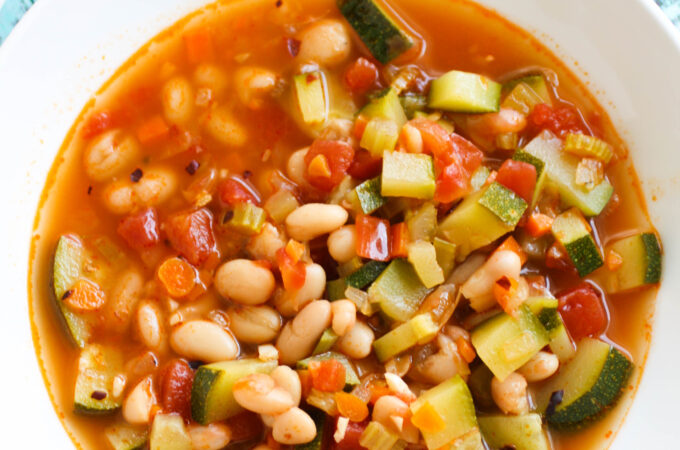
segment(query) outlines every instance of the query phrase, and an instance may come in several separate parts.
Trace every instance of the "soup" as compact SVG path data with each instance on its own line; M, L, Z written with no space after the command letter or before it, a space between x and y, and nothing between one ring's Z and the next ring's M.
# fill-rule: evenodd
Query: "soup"
M661 268L661 244L648 218L627 150L604 112L578 80L534 38L490 12L463 0L374 2L370 1L230 1L207 6L159 35L123 67L83 110L55 161L36 220L30 278L36 348L55 409L75 443L82 448L218 449L223 448L387 449L396 448L596 448L609 446L633 397L646 356L654 298Z

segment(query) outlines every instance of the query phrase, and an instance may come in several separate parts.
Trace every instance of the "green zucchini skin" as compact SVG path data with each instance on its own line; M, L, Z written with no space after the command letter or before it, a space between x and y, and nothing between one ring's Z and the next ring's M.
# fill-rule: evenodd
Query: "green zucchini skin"
M584 277L603 265L604 263L596 244L590 233L576 240L564 245L570 258L577 270L580 277Z
M525 201L509 189L497 182L493 182L478 202L494 213L502 222L511 227L515 227L521 218L528 205Z
M646 253L646 258L647 262L644 280L645 284L650 284L659 283L661 276L661 250L657 236L653 233L643 233L641 237Z
M389 17L385 11L372 0L337 0L337 4L342 14L357 33L372 54L380 63L385 64L399 56L413 46L413 40Z
M330 426L329 416L319 409L313 408L308 411L308 413L314 422L316 427L317 433L315 437L311 442L304 444L299 444L294 446L294 450L324 450L329 442L329 434Z

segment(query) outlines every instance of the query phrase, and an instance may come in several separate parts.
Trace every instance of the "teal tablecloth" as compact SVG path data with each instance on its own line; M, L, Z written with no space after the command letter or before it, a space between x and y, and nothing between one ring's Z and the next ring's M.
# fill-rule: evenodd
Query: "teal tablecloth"
M37 0L4 0L0 0L0 29L0 45L4 40L23 15ZM673 23L680 29L680 0L655 0L657 4L661 7Z

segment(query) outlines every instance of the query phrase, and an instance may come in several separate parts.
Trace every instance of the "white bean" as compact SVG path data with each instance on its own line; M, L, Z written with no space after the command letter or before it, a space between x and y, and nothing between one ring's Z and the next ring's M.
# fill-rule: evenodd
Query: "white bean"
M298 55L299 60L303 62L312 62L330 67L343 63L349 56L351 49L351 42L349 34L346 28L340 21L331 19L317 22L303 30L300 36L301 43Z
M380 423L384 426L397 432L402 430L397 428L391 418L392 416L405 417L409 414L409 406L402 400L396 396L388 395L380 397L375 403L372 414L372 419Z
M280 314L274 309L268 306L261 306L238 306L231 308L227 311L230 321L230 329L239 341L248 343L261 344L273 341L282 327Z
M346 210L339 205L316 203L309 203L299 207L288 215L285 221L288 234L294 239L301 241L308 241L317 237L331 232L339 228L344 225L348 218L348 214Z
M285 445L292 445L308 443L313 440L316 435L316 427L314 422L309 415L298 407L294 407L274 419L273 428L273 437L276 441Z
M520 373L513 372L502 381L495 377L491 381L491 393L494 400L498 407L506 414L512 414L517 415L527 413L529 409L527 394L527 381Z
M338 300L331 303L332 315L332 330L339 336L343 336L354 327L356 320L356 305L349 300L343 300Z
M281 387L287 391L291 396L295 406L299 405L301 398L301 382L298 373L287 366L278 366L270 375L274 380L277 386Z
M85 170L90 179L101 182L110 179L139 158L140 154L138 143L133 137L126 134L119 130L110 130L94 138L84 153L84 164Z
M270 375L259 373L253 373L238 380L234 385L232 391L234 398L239 405L246 409L260 414L273 415L278 415L288 410L294 406L294 402L289 392L282 387L276 385L275 381Z
M136 322L137 324L137 333L142 343L148 348L152 350L158 350L163 342L164 335L162 313L156 304L149 301L140 305L137 310Z
M326 277L325 270L319 264L308 264L305 268L305 280L303 285L300 289L293 291L284 291L280 296L275 299L275 305L279 312L285 317L291 317L313 300L320 299L325 289L326 281Z
M265 222L262 231L258 234L250 238L246 248L249 254L253 259L260 260L265 260L271 262L272 264L276 264L276 253L279 249L284 247L286 243L278 228L268 222Z
M556 373L559 367L559 360L556 355L544 351L540 351L521 367L516 371L520 374L529 382L535 382L544 380Z
M289 178L298 185L302 187L309 185L305 176L307 166L304 160L309 147L304 148L296 151L290 155L287 164L287 173Z
M339 350L343 353L351 358L357 359L361 359L366 357L370 354L375 336L373 331L368 325L358 320L353 327L343 336L339 340L337 344Z
M356 229L355 225L345 225L329 234L327 245L329 253L338 263L343 263L350 260L356 256Z
M183 125L187 123L191 120L193 112L193 106L194 98L193 89L190 82L182 77L176 77L167 81L162 89L161 96L164 112L166 119L171 122L178 125Z
M122 412L124 419L131 424L145 424L149 422L152 409L157 402L153 386L152 376L150 375L140 381L132 390L128 395L124 402Z
M276 346L279 351L280 359L281 363L290 365L308 356L312 351L314 346L323 332L331 323L331 307L329 302L325 300L317 300L311 302L298 313L295 318L287 323L282 330L276 342Z
M244 259L235 259L225 263L217 270L214 280L215 285L219 293L224 297L233 301L246 305L258 305L266 302L271 296L276 286L275 280L271 270L250 260Z
M263 104L263 96L271 91L276 85L277 79L277 75L270 70L258 67L241 67L235 71L234 80L237 94L242 103L246 106L252 109L257 109Z
M143 174L141 179L136 183L134 183L128 179L121 179L114 181L105 187L103 194L103 199L104 203L109 210L115 214L126 214L137 208L158 205L168 200L176 190L178 185L178 181L176 176L173 172L163 169L158 168L146 170Z
M209 362L225 361L234 359L239 353L239 348L233 337L226 331L218 325L213 322L202 320L194 320L182 324L173 330L170 341L171 346L175 352L188 359Z
M210 89L215 96L220 96L223 92L227 85L227 76L220 68L214 65L205 63L198 66L196 68L193 75L193 81L197 86Z
M196 424L189 425L188 430L193 450L218 450L223 448L228 445L231 440L232 433L230 428L226 424L220 423L210 423L209 425L203 426Z
M121 334L126 331L129 325L131 316L141 296L144 283L144 278L140 271L134 268L127 269L118 277L105 306L106 326L115 331Z
M456 344L445 334L439 334L437 337L438 352L428 356L423 360L417 362L414 366L412 373L419 381L424 381L434 384L438 384L449 379L457 374L466 379L470 372L467 362L462 358L458 352Z
M211 136L223 145L230 147L241 147L247 142L248 136L247 131L243 125L233 115L229 110L224 107L216 107L209 112L205 122L206 129Z
M494 305L493 296L493 286L496 280L504 276L518 280L521 269L521 261L519 257L515 252L507 250L503 250L494 253L480 268L475 271L465 283L461 286L461 293L470 300L471 307L479 312L489 308Z

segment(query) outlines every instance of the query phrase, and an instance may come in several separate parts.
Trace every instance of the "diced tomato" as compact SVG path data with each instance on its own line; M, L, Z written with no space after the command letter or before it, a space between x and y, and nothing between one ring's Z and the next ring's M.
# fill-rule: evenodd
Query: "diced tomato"
M258 414L249 411L245 411L230 418L229 419L229 426L232 434L231 439L232 442L239 442L252 440L261 437L264 427L261 419Z
M114 126L114 115L108 111L103 111L92 115L89 119L88 119L83 128L83 138L88 139L93 137Z
M546 104L538 104L533 109L528 117L529 126L537 133L545 129L548 129L559 136L563 136L569 133L577 133L590 134L582 120L581 116L577 109L572 105L564 104L558 106L552 107Z
M441 161L443 166L449 164L455 161L455 156L452 151L451 140L447 131L437 123L427 119L421 118L410 120L409 124L420 131L423 142L423 151L432 155L437 159Z
M530 203L535 189L537 175L535 166L525 162L508 159L503 162L497 173L496 181L514 192L528 203Z
M203 208L198 210L189 212L179 212L169 217L164 223L164 229L172 247L176 250L194 266L199 266L209 258L217 256L219 254L213 229L213 216L209 209Z
M450 137L452 144L454 153L459 157L460 162L463 167L470 175L479 168L484 158L484 153L471 142L459 135L451 132Z
M160 402L164 413L176 413L180 415L188 422L191 418L191 392L194 375L193 371L187 362L182 359L173 359L166 364L161 370L159 374L160 396Z
M276 254L277 262L281 275L285 290L297 290L303 287L306 277L306 266L304 262L299 260L295 261L286 250L285 247L278 250Z
M141 144L149 144L160 140L169 135L170 128L161 115L155 115L142 124L137 130L137 137Z
M212 58L213 54L213 50L212 37L207 29L198 29L187 33L183 36L185 44L187 59L194 64L206 61Z
M234 206L240 203L251 203L257 205L260 203L260 198L254 187L250 186L248 182L238 177L230 177L220 182L218 186L218 192L219 198L224 205Z
M341 390L345 387L346 374L346 370L343 364L335 358L317 361L309 362L309 371L311 376L313 388L325 392L336 392Z
M307 167L317 155L322 155L326 158L330 172L330 176L313 176L306 170L306 177L311 185L325 192L329 192L342 181L351 165L354 158L354 149L348 144L342 141L326 140L317 139L313 142L305 156L305 163Z
M160 241L160 234L157 211L152 206L136 213L129 215L121 220L117 229L118 234L126 241L131 248L138 250L152 247Z
M470 178L467 172L457 163L453 163L443 168L442 168L436 180L436 187L434 200L441 203L446 203L453 202L461 198L470 191Z
M374 85L378 78L378 69L375 64L374 64L364 57L360 57L351 64L345 73L344 79L346 84L351 91L356 94L363 94Z
M564 247L558 242L554 242L547 250L545 258L545 264L547 268L569 271L575 271L575 268L570 259Z
M595 337L599 336L606 330L608 323L608 314L601 297L601 293L590 284L585 281L575 287L562 292L557 295L559 303L558 308L566 326L572 338L577 341L586 336Z
M405 221L391 226L391 241L390 254L392 258L407 257L408 255L408 251L407 247L409 243L410 237L407 225Z
M357 237L356 246L357 254L362 257L379 261L388 261L390 258L390 226L389 221L377 218L367 215L358 215L355 221Z
M348 170L349 175L360 180L364 180L375 177L381 172L382 166L382 159L373 157L370 152L364 149L361 149L355 152L354 160Z
M361 446L359 442L362 435L368 425L369 420L365 420L361 422L350 422L347 426L345 434L343 438L340 442L335 442L334 439L332 448L335 450L364 450L366 447Z

